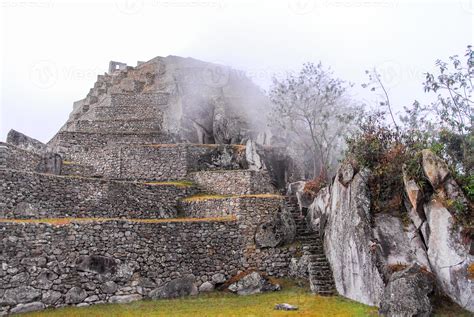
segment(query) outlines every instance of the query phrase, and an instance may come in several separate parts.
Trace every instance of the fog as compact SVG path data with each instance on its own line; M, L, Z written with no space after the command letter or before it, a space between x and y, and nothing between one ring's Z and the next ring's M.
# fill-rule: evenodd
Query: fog
M381 72L393 103L398 110L415 100L430 101L422 89L423 71L434 71L434 61L439 58L446 59L450 55L462 53L466 45L473 43L473 30L474 4L469 0L432 1L378 0L368 1L288 0L278 1L186 0L168 1L151 0L83 1L32 0L28 1L1 1L1 39L0 140L4 140L8 132L12 127L42 141L48 141L67 119L74 101L84 98L94 83L97 75L106 72L110 60L121 61L133 66L139 61L145 61L157 56L175 55L228 65L241 70L263 89L268 89L272 75L282 76L288 71L297 71L305 61L322 62L333 69L336 75L354 83L357 88L366 80L364 70L375 66ZM371 103L373 96L363 90L355 88L352 92L353 98Z

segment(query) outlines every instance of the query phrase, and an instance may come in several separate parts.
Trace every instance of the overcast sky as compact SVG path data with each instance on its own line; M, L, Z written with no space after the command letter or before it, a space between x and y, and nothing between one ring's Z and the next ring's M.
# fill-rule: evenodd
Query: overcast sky
M434 60L465 52L466 45L473 44L473 28L474 6L472 0L420 1L412 0L344 0L340 1L320 0L240 0L191 0L163 1L159 0L75 1L43 0L0 0L1 20L1 65L0 140L4 140L8 131L13 128L43 141L48 141L66 120L72 108L73 101L84 98L98 76L106 71L110 60L122 61L134 66L138 60L145 61L157 56L177 55L225 64L244 71L263 89L267 89L274 74L281 75L288 70L297 70L305 61L322 62L333 69L338 76L359 85L365 81L364 69L377 66L391 92L392 102L399 107L410 104L415 99L426 99L422 89L423 72L434 70ZM355 92L355 98L370 99L365 93Z

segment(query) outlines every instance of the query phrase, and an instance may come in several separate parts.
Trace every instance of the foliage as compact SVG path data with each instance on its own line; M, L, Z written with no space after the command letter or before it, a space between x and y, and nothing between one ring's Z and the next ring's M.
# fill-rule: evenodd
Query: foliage
M332 72L323 68L322 64L305 63L298 75L288 74L284 80L274 79L269 95L273 105L272 111L269 119L271 125L283 133L287 143L290 147L294 147L296 152L301 153L303 157L308 158L312 163L313 177L321 176L327 178L328 171L336 162L344 146L344 136L351 128L351 123L358 108L351 105L347 97L347 84L343 81L334 77Z
M407 173L409 177L413 179L423 187L426 182L421 171L419 149L427 146L413 134L404 133L387 123L385 111L376 110L365 114L358 119L359 132L347 140L348 146L348 157L362 167L369 168L372 172L368 182L371 193L371 209L374 213L385 212L400 215L404 212L403 199L404 191L403 172Z
M362 167L366 167L372 170L372 175L369 181L372 197L372 207L374 212L392 212L398 210L403 211L403 173L417 182L418 186L425 191L432 190L423 172L421 165L421 150L428 148L447 162L453 176L462 187L467 197L472 201L474 189L473 173L474 159L474 137L472 125L473 115L472 88L472 79L474 75L474 53L468 46L466 67L457 56L451 57L452 67L441 61L435 62L439 69L439 75L427 73L424 85L425 91L437 93L436 101L429 105L423 106L415 101L413 105L405 108L405 113L399 122L395 119L388 93L376 70L369 72L369 83L362 86L376 92L381 90L383 101L379 103L379 108L361 114L357 119L358 132L348 138L348 155ZM458 214L469 215L465 206L453 200L449 206Z
M322 176L318 177L306 182L304 187L303 192L313 198L315 198L319 191L326 186L327 186L326 178Z

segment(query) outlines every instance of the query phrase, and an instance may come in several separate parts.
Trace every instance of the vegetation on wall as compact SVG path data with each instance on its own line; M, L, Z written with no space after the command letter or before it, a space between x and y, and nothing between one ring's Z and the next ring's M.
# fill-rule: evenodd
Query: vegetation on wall
M389 96L376 70L369 72L369 84L362 85L374 92L382 90L383 99L376 109L366 111L357 118L357 133L347 138L348 148L347 155L361 167L369 168L372 172L369 184L372 196L372 212L386 212L403 211L403 173L416 182L420 188L426 192L432 190L423 173L421 165L421 150L428 148L447 162L452 175L461 186L466 196L471 201L467 206L454 202L451 207L458 209L456 213L465 219L459 219L465 224L472 224L472 204L474 189L473 161L474 163L473 102L474 53L469 45L463 61L457 56L450 57L451 65L437 60L438 74L427 73L424 87L426 93L436 93L436 100L430 104L422 106L417 100L411 107L406 107L404 113L398 121L395 117Z

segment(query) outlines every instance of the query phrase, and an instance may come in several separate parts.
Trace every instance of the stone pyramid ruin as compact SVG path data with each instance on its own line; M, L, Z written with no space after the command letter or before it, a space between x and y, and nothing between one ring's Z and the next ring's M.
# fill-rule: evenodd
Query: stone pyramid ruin
M259 271L269 276L288 277L292 260L306 253L316 252L313 279L322 281L312 283L313 291L328 295L334 291L331 272L324 257L320 239L310 238L301 221L295 223L294 215L299 213L298 207L282 194L286 183L298 177L294 164L281 148L271 147L264 130L268 101L263 93L242 73L225 66L202 62L194 59L169 56L156 58L133 67L111 61L108 73L99 76L85 99L75 102L68 121L46 145L12 129L6 143L0 143L0 314L20 312L67 305L85 305L108 302L127 302L144 298L165 298L177 296L170 289L179 289L179 296L220 286L233 277L244 272ZM304 244L293 243L298 234L304 236Z

